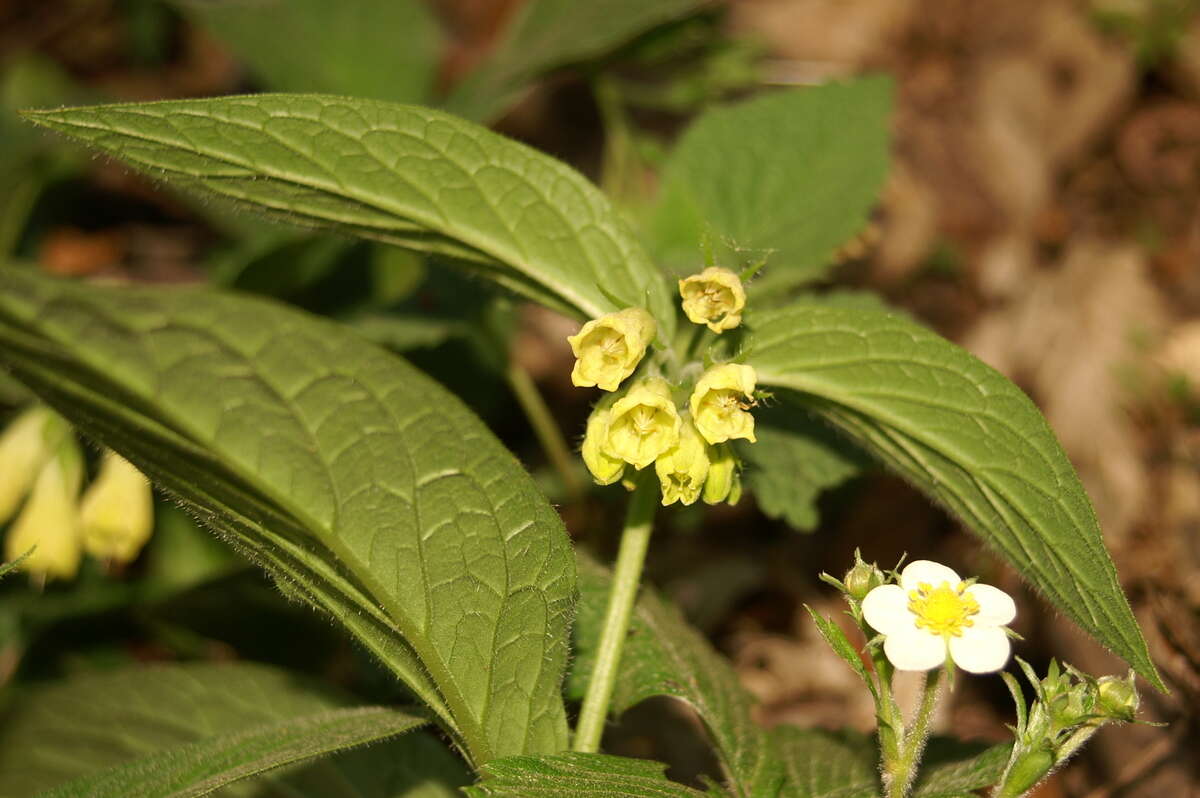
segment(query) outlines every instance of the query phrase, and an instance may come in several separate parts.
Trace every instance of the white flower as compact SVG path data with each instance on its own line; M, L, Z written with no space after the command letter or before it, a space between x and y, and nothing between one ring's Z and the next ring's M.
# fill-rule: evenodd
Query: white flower
M867 623L885 637L884 651L889 661L899 670L922 671L941 666L949 655L957 666L971 673L987 673L1000 670L1008 660L1011 650L1009 639L1003 627L1015 619L1016 609L1012 598L999 589L987 585L966 583L949 567L926 560L917 560L907 565L901 574L900 583L876 587L863 598L862 611Z

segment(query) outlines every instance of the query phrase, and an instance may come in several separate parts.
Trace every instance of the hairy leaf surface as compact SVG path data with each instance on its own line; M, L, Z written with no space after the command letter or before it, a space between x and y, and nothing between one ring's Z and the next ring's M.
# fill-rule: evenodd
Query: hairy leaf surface
M87 286L56 281L9 268L0 272L0 360L79 428L124 455L275 576L285 591L329 612L429 704L477 762L513 753L557 752L565 748L567 730L560 692L574 584L573 556L560 520L513 457L458 400L403 361L332 323L264 301L193 288L128 288Z
M795 390L793 397L838 427L952 511L1018 569L1033 586L1155 685L1162 686L1104 545L1092 506L1071 464L1035 405L1009 380L958 347L914 323L890 314L838 308L799 307L760 314L752 319L754 343L748 362L757 369L760 384Z
M982 743L968 743L945 737L935 737L930 740L924 753L921 768L913 788L913 798L955 798L975 795L975 791L996 784L1003 773L1012 748L1011 744L1005 743L990 746Z
M665 765L651 761L599 754L581 753L568 753L555 756L518 756L495 761L484 767L480 783L464 791L472 798L626 798L698 798L707 794L668 780L664 775Z
M823 275L836 249L862 228L882 186L888 163L888 114L890 110L890 82L880 78L866 78L847 83L769 93L704 114L684 133L664 167L659 204L650 226L656 254L675 271L694 272L705 236L714 244L744 251L742 258L767 257L767 266L750 286L751 294L766 298Z
M335 229L417 250L447 255L511 289L570 314L589 319L632 304L649 308L669 340L676 319L665 282L629 229L601 192L583 177L560 162L470 122L429 108L325 95L265 94L250 96L46 110L26 113L32 121L69 135L150 174L189 188L217 195L298 224Z
M792 726L781 726L771 730L771 737L784 763L787 777L781 798L878 798L880 791L875 747L871 738L849 731L838 733L815 729L804 729Z
M409 735L351 752L342 749L407 730L424 722L420 717L381 707L353 708L348 699L295 674L262 665L205 663L128 669L80 676L32 691L9 712L0 735L0 795L13 798L36 796L167 796L202 795L219 789L219 795L242 798L286 794L302 798L341 796L357 798L449 798L467 774L449 752L425 734ZM344 751L309 764L299 760ZM265 769L288 765L263 775Z

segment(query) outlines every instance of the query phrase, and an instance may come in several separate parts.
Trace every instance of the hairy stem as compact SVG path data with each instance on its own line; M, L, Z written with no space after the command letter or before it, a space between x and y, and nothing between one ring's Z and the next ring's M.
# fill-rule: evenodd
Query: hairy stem
M583 487L578 476L570 450L558 425L528 372L511 359L506 371L506 378L550 463L558 474L570 500L576 503L583 495Z
M911 725L903 736L899 758L886 764L887 798L905 798L912 786L930 730L930 722L939 696L942 668L938 668L926 676L921 701Z
M657 497L653 480L642 479L630 499L619 551L612 579L607 607L596 659L576 729L573 749L580 752L598 752L600 742L636 597L652 527Z

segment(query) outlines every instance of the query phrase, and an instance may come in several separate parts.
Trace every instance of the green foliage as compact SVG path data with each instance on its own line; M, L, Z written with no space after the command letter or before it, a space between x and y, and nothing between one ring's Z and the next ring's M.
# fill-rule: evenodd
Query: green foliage
M282 91L324 92L403 102L422 102L429 97L442 40L436 21L425 4L419 0L234 0L177 0L177 5L188 16L229 46L270 89Z
M324 798L350 789L363 798L448 798L466 777L460 765L429 736L409 735L352 752L344 749L411 729L425 721L421 717L382 707L353 708L346 698L288 672L252 664L195 664L125 669L109 673L83 675L33 691L9 713L0 736L0 793L10 798L34 796L199 796L221 788L220 795L258 798L285 793L300 798ZM329 754L337 754L309 764L301 760ZM229 788L224 785L245 777L255 777ZM328 792L329 784L343 783L338 792Z
M664 167L658 206L649 226L655 252L669 269L682 273L696 270L702 239L732 247L736 259L740 250L751 250L750 260L768 256L767 266L750 287L752 295L767 297L822 277L836 249L862 228L885 177L888 161L887 117L890 109L891 84L887 79L869 78L847 83L770 93L704 114L683 134Z
M834 652L851 667L873 694L876 692L873 681L858 651L851 643L841 628L836 622L821 615L806 605L805 607L822 637Z
M998 781L1006 765L1012 746L1007 743L990 746L977 743L966 743L949 738L935 737L929 741L924 753L923 764L913 789L913 798L969 798L975 795L974 791L993 785Z
M566 659L567 626L574 585L572 557L561 522L514 459L459 401L407 364L335 324L265 302L195 289L105 288L64 283L10 268L0 271L0 356L16 375L87 433L122 453L274 576L287 593L329 612L429 705L478 764L504 754L554 752L566 747L566 721L559 690Z
M995 547L1037 588L1097 639L1113 649L1152 683L1162 686L1105 549L1093 509L1071 465L1037 408L1013 383L966 352L916 324L889 314L834 308L798 307L760 314L752 319L754 344L747 361L757 369L760 383L793 390L795 399L846 432L965 521L970 528Z
M554 756L518 756L494 761L483 768L481 783L464 791L471 798L623 798L697 798L706 794L669 780L664 776L665 766L655 762L624 757L585 753L568 753Z
M728 794L742 798L773 794L782 778L765 732L755 724L750 714L753 701L726 660L713 650L704 637L686 623L678 611L646 589L639 597L621 661L611 708L616 715L653 696L669 696L683 701L693 708L708 728L727 779ZM572 692L581 692L594 660L602 624L610 579L608 571L583 555L578 561L580 594L576 624L576 660L572 673Z
M568 0L530 0L521 5L516 17L505 30L499 43L492 52L452 94L445 103L448 109L463 116L484 121L494 119L510 107L530 81L551 70L600 57L645 32L688 15L705 6L708 0L660 0L650 3L639 0L593 0L584 4Z
M806 410L788 401L773 406L769 404L755 410L757 443L739 442L735 446L745 466L743 477L764 514L772 518L780 518L796 529L807 532L815 529L819 521L816 502L821 493L858 475L868 463L868 458L845 439L810 417Z
M417 250L450 256L517 292L568 313L587 319L633 304L648 307L658 321L663 339L669 340L675 325L674 307L664 281L626 225L599 190L564 164L476 125L428 108L320 95L259 95L242 97L91 107L30 112L30 120L65 133L155 176L167 177L177 184L230 199L295 223L339 230Z
M834 732L790 726L780 726L771 731L771 738L785 766L788 780L780 798L879 798L879 782L875 748L870 738L850 731Z

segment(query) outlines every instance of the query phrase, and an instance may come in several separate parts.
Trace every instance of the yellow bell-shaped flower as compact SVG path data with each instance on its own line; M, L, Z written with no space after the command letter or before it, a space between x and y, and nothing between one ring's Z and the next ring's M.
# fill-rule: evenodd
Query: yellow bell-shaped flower
M696 501L704 487L710 464L707 446L689 419L685 419L681 425L678 444L655 460L655 469L661 485L662 505L666 506L678 501L687 506Z
M65 424L46 407L36 406L20 414L0 435L0 524L12 517L30 490L43 465L49 460L66 430Z
M621 479L626 465L625 461L606 453L605 449L609 428L613 398L609 396L595 407L589 418L581 452L583 458L596 483L600 485L609 485Z
M742 438L755 442L754 417L747 411L752 404L757 374L751 366L730 363L714 367L705 372L698 381L689 400L690 411L701 434L710 444L718 444L733 439Z
M640 470L676 445L679 439L681 422L672 397L669 384L660 377L647 377L634 383L627 393L612 405L605 451L609 456L621 459Z
M740 481L737 477L738 462L730 444L721 444L709 448L710 465L703 487L702 497L705 504L716 505L729 499L735 483L740 486ZM736 503L736 496L731 503Z
M57 452L39 469L31 494L14 523L5 542L5 560L13 560L33 548L32 553L20 567L38 579L58 578L69 579L77 573L82 553L76 502L83 473L82 457L73 439L67 439L60 444Z
M740 324L746 301L746 294L739 276L730 270L718 267L708 267L702 272L680 280L678 285L684 311L688 319L695 324L704 324L713 332L718 333L735 328Z
M153 502L151 488L147 478L134 466L115 452L109 451L105 456L98 475L85 492L80 504L80 522L84 549L91 555L101 559L125 564L135 559L153 531Z
M656 334L656 324L649 312L644 309L635 307L612 313L586 323L577 334L567 339L577 360L571 375L572 383L579 387L597 386L606 391L615 391L623 380L635 370Z

